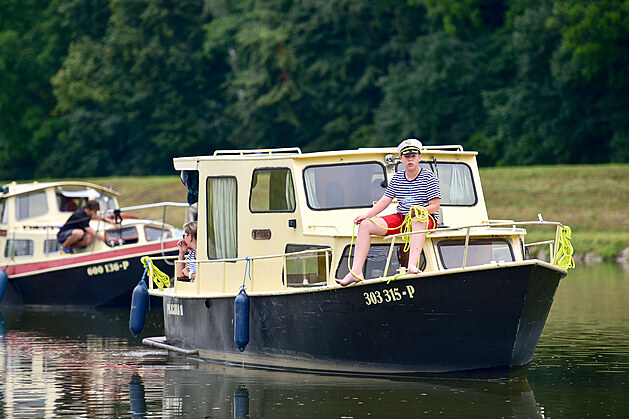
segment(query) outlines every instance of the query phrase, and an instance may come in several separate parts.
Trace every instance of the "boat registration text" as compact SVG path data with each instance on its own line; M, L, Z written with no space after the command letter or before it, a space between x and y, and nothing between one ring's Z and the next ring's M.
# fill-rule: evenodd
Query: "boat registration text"
M124 260L126 261L108 263L104 264L95 265L87 267L87 274L90 276L99 275L107 273L111 273L116 272L123 270L127 270L129 266L129 261Z
M363 293L365 300L365 305L373 305L385 303L389 303L402 300L403 298L407 298L411 299L414 298L415 289L412 285L407 285L405 290L400 291L398 287L387 289L372 291Z

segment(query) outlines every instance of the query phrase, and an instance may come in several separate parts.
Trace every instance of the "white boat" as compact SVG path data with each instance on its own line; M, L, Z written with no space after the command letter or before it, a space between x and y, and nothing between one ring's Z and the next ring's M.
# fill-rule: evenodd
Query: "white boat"
M175 227L159 221L144 220L120 211L117 192L109 188L86 182L61 181L57 182L35 182L23 184L12 183L4 185L0 193L0 261L3 267L0 273L5 289L0 295L0 300L7 304L92 306L129 306L132 291L144 269L139 259L143 255L161 256L176 254ZM56 234L73 212L84 205L89 198L98 200L102 213L118 214L118 223L112 224L91 220L90 225L104 240L95 239L91 244L71 255L60 255ZM168 265L162 261L158 265L165 270Z
M354 231L353 218L365 212L381 196L390 177L402 167L394 147L308 153L296 149L240 150L216 151L214 155L174 158L175 170L199 171L197 274L194 282L176 280L171 288L158 289L151 284L149 294L164 299L164 336L144 338L145 344L168 349L171 353L222 363L255 367L320 373L380 376L465 376L504 377L521 374L533 356L560 280L567 274L566 266L528 257L528 248L534 245L548 245L552 262L562 254L557 238L567 231L559 222L489 220L475 154L459 146L422 147L422 169L436 173L442 193L439 227L428 232L421 256L419 274L405 274L400 235L372 238L372 245L364 270L365 280L343 288L334 281L346 276ZM527 225L549 226L553 237L547 241L527 244ZM395 213L395 202L381 214Z

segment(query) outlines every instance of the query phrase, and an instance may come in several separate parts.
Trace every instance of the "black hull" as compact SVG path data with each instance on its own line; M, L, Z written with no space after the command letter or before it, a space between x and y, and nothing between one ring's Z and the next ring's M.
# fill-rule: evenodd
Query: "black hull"
M56 306L108 307L130 307L132 291L144 274L144 268L138 255L131 255L112 259L105 253L100 260L98 259L75 266L70 266L14 278L10 277L9 286L13 288L13 298L8 298L5 304L14 304ZM172 273L175 269L162 260L155 260L154 265L164 272ZM160 299L151 297L151 304L161 305ZM176 251L168 251L165 255L177 255ZM150 256L163 256L160 251Z
M465 271L387 282L368 283L347 287L291 294L250 296L250 341L244 352L239 352L234 342L234 298L197 299L164 297L164 323L167 343L177 348L197 350L200 358L222 362L276 369L345 374L428 377L433 376L462 376L505 377L521 374L532 358L554 298L555 292L563 273L544 264L530 263L507 267Z

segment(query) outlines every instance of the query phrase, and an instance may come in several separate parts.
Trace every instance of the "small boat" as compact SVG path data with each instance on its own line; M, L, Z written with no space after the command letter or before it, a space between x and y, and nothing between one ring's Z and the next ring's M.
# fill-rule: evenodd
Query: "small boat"
M145 269L140 262L141 255L161 256L177 254L175 228L162 222L140 219L119 208L117 192L109 188L86 182L70 181L54 182L35 182L24 184L11 183L3 186L0 193L0 258L2 265L0 280L4 282L4 292L0 292L0 300L3 304L101 307L106 306L129 306L132 290ZM61 255L56 234L72 213L85 205L88 199L98 200L101 212L116 214L117 223L113 224L92 220L90 225L102 239L96 239L85 248L75 249L72 255ZM169 264L159 260L159 266L166 270Z
M297 148L257 150L217 150L214 155L174 158L174 168L183 171L198 171L198 194L197 273L195 281L175 280L172 287L160 289L149 283L149 295L164 298L164 336L144 338L145 344L170 350L170 354L241 366L329 374L408 377L440 376L498 378L521 375L531 361L559 284L569 267L558 259L570 258L568 229L560 223L540 220L520 222L488 219L475 153L456 145L421 147L421 169L432 171L438 178L442 196L438 228L427 232L417 274L407 274L402 234L373 238L363 273L366 279L345 287L335 283L349 272L355 228L353 218L366 212L382 194L392 175L403 168L394 147L306 153ZM555 237L542 242L526 243L529 225L548 227ZM529 257L530 247L549 246L550 262ZM395 200L382 214L395 213Z

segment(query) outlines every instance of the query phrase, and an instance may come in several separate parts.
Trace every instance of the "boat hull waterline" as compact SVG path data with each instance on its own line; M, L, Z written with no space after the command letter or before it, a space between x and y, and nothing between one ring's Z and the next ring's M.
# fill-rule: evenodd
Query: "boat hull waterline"
M234 297L208 298L195 298L164 296L164 319L165 335L160 346L206 360L261 368L353 375L426 377L435 376L474 376L501 378L521 374L532 358L554 298L557 285L566 272L539 260L481 269L467 269L441 274L428 274L391 281L370 281L344 288L328 288L294 293L250 295L250 342L242 353L234 342Z
M7 297L17 295L16 301L4 301L8 303L34 305L102 307L107 306L125 307L129 306L133 289L143 275L145 269L139 259L144 255L156 256L175 255L177 251L169 242L164 250L160 244L153 244L118 250L66 257L61 260L25 265L13 265L7 269L10 280L9 285L14 288L15 293L7 293ZM162 260L154 260L155 266L164 272L174 269ZM161 304L161 299L151 299L151 303Z

